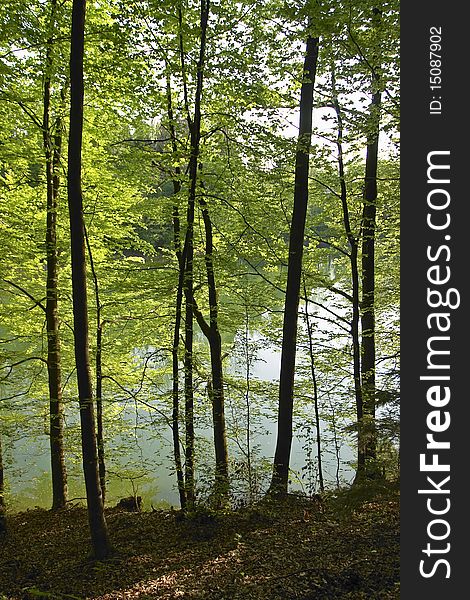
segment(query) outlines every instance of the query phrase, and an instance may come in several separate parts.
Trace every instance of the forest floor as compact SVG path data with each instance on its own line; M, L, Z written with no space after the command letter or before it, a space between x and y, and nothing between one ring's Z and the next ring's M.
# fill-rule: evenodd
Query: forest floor
M90 549L86 509L77 506L55 513L40 508L8 516L8 534L0 538L0 600L28 600L38 598L57 600L183 599L232 600L304 600L345 598L364 599L399 599L399 495L395 492L359 501L345 494L341 499L311 500L293 497L282 503L266 503L221 515L201 511L191 519L180 519L176 511L162 511L134 513L111 507L105 511L115 553L108 561L94 562L88 556Z

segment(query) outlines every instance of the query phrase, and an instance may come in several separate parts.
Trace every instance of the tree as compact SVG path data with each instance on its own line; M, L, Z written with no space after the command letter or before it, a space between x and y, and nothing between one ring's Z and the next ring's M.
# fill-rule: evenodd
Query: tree
M370 122L368 130L364 185L362 224L362 281L361 324L362 336L361 359L361 369L364 409L364 416L368 421L359 424L358 437L358 478L376 475L376 466L368 466L368 462L376 460L376 436L375 423L376 401L376 355L375 310L375 262L377 195L377 179L381 97L380 67L377 63L377 57L378 49L373 49L374 59L371 76L372 82L372 96L370 110ZM373 8L373 26L376 30L380 23L381 13L379 9Z
M83 216L83 204L81 184L81 165L83 122L83 102L84 94L83 71L84 43L86 0L74 0L72 10L72 21L70 67L71 100L70 105L70 126L68 150L68 197L71 243L72 281L75 359L77 372L80 412L83 467L85 479L89 521L94 557L101 560L110 554L110 548L106 520L105 520L99 474L91 373L89 357L88 326L88 316L86 276L85 231Z
M200 9L200 34L199 51L196 69L196 87L194 97L194 114L190 115L188 101L187 78L182 30L182 12L179 8L179 25L180 55L187 122L190 136L190 151L188 167L189 183L185 241L179 264L184 264L183 286L186 303L185 350L186 443L186 476L190 484L186 491L189 502L194 494L191 490L193 473L192 462L192 450L194 443L192 425L193 402L192 395L192 375L193 315L209 343L211 364L211 380L208 391L212 406L216 466L215 483L215 495L222 497L227 495L229 486L228 475L228 457L225 426L222 351L221 339L218 324L217 294L214 272L212 226L207 205L202 196L203 187L200 178L201 107L203 88L206 47L206 37L210 8L209 0L201 0ZM194 292L194 226L197 196L202 209L205 232L205 259L210 311L209 325L198 307ZM179 221L175 231L179 231Z
M46 238L45 244L46 248L47 278L46 283L46 302L47 354L50 412L50 437L53 509L65 508L67 498L67 478L64 453L63 412L58 305L58 295L57 224L62 144L62 119L59 114L55 123L51 124L51 87L54 45L53 38L55 31L57 4L56 0L51 0L51 11L46 49L43 101L43 119L42 123L46 173L47 207ZM62 100L66 91L62 90Z
M6 507L4 495L5 490L4 481L3 451L2 435L0 430L0 534L6 532Z
M180 404L179 389L179 348L182 312L184 278L186 257L183 253L181 242L181 227L178 203L178 196L181 190L181 169L178 163L172 176L173 194L175 198L173 206L173 243L178 266L178 282L175 303L175 320L173 332L172 355L172 423L173 449L181 509L186 510L188 491L191 503L194 499L194 485L190 474L186 485L181 455L179 427ZM166 61L166 91L168 126L173 154L176 159L178 153L176 132L172 99L171 76L168 63ZM189 422L189 413L187 423L189 427L188 443L191 451L194 447L194 433ZM188 381L187 388L188 405L192 413L192 403L190 399L192 392L192 382ZM188 461L189 468L187 472L191 474L193 470L192 464L192 450ZM191 336L192 324L188 323L188 343ZM187 348L190 356L192 342ZM192 319L192 315L186 314L187 318ZM186 365L190 368L190 359ZM191 393L188 388L191 386Z
M96 351L95 355L96 397L97 443L98 465L100 484L103 501L105 503L106 493L106 469L104 439L103 414L103 378L102 365L103 343L103 329L104 325L102 317L102 305L100 297L99 283L97 274L94 263L92 250L85 227L84 232L85 238L93 281L96 315Z
M314 415L315 417L317 458L318 468L319 488L322 493L324 490L324 481L322 461L321 420L320 419L317 378L316 373L313 336L312 324L309 315L309 306L307 290L305 284L305 278L304 281L304 297L305 307L304 311L308 340L308 350L313 390Z
M225 422L223 365L222 350L222 343L218 319L218 305L217 290L215 278L213 254L214 250L212 224L207 204L202 195L199 199L202 209L205 233L205 258L210 316L208 324L193 300L193 311L200 327L209 342L211 365L211 378L208 392L212 407L215 453L216 459L215 496L221 500L227 496L229 488L228 455Z
M351 220L345 169L343 144L344 134L344 128L342 112L339 104L334 67L332 67L332 99L337 121L337 137L336 141L337 153L338 174L340 187L340 197L343 225L349 248L346 254L349 258L351 289L350 299L352 312L350 326L352 349L354 386L357 422L358 424L362 423L364 411L363 390L361 376L361 362L360 347L361 339L359 326L360 322L360 285L359 262L359 245L358 236L354 233ZM359 443L358 445L358 457L359 455Z
M292 440L293 398L296 352L298 309L300 292L304 235L308 201L309 158L312 127L313 93L317 64L319 39L309 36L307 40L300 101L299 132L295 164L294 205L290 230L288 269L284 316L279 394L278 429L271 487L273 493L287 494L290 455Z

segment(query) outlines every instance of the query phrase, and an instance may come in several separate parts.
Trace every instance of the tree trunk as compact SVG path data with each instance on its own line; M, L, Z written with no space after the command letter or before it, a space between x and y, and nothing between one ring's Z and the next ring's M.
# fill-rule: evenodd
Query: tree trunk
M83 73L84 39L86 0L73 0L70 69L71 95L69 143L68 148L68 196L71 242L73 311L74 319L74 343L80 410L82 452L90 531L94 557L101 560L110 554L110 547L99 478L97 446L89 354L86 276L85 237L81 183L81 163L83 120L83 100L84 92Z
M184 360L185 382L185 420L186 442L185 467L186 499L190 506L194 504L195 497L194 480L194 400L193 377L193 356L194 334L193 298L194 292L193 272L194 252L194 228L195 194L196 181L192 179L191 161L193 161L194 143L194 136L191 132L190 186L187 211L187 226L185 240L185 256L183 278L183 288L185 300L185 349Z
M102 371L102 342L103 326L101 319L100 311L99 310L97 316L98 322L96 334L97 335L96 344L96 363L95 367L96 377L96 396L97 430L97 441L98 463L99 477L103 503L104 504L106 497L106 466L105 457L104 434L103 411L103 405L102 386L103 382Z
M211 328L209 340L211 360L211 380L212 386L211 395L213 419L215 455L216 461L215 488L215 495L222 500L227 497L229 490L228 454L226 434L224 400L223 375L222 352L221 337L218 328Z
M193 377L193 314L191 300L188 296L192 293L192 276L190 280L186 277L185 280L185 311L184 342L185 346L184 351L184 376L185 398L185 490L186 503L190 508L195 502L194 456L195 443L194 434L194 400Z
M98 462L99 476L103 502L104 504L106 496L106 472L103 419L103 408L102 387L103 383L102 368L102 340L104 323L101 314L102 307L100 299L98 276L94 265L93 254L85 226L84 230L86 246L88 251L90 265L93 281L95 299L96 317L96 345L95 364L96 386L96 408L97 430L97 442Z
M360 450L364 455L361 459L361 464L367 465L367 459L376 459L376 440L374 423L375 419L375 272L375 235L377 187L376 183L377 171L377 140L367 145L366 167L363 214L362 219L363 238L362 243L362 309L361 320L362 334L361 357L361 367L364 409L364 414L368 421L360 430ZM375 97L381 94L374 94ZM374 104L378 100L374 99Z
M174 458L181 509L185 510L187 504L183 469L180 446L179 421L179 415L180 411L179 402L179 359L178 354L182 307L182 285L183 279L181 275L183 272L180 264L180 275L178 285L176 303L174 332L172 350L172 375L173 379L172 392L172 431Z
M193 371L194 321L192 302L193 298L193 269L194 251L193 238L194 216L194 204L189 201L187 213L187 226L185 244L185 262L183 274L183 288L185 299L184 350L184 377L185 399L185 440L186 444L185 453L185 492L187 504L191 507L195 501L194 472L194 404Z
M178 264L178 283L175 306L175 321L173 334L172 355L172 426L173 450L181 510L185 511L187 503L184 476L180 446L179 421L180 408L179 389L179 342L181 325L184 276L186 254L181 247L181 230L178 203L178 196L181 190L181 167L176 166L173 178L173 193L175 198L173 209L173 225L174 249ZM167 66L166 82L167 104L167 112L173 153L176 158L177 148L177 142L172 101L170 73Z
M361 375L360 334L359 328L360 316L359 269L358 264L358 241L352 230L350 221L344 165L342 144L343 138L343 125L342 116L336 93L335 75L333 68L332 75L333 106L336 113L338 125L338 131L336 144L338 153L338 173L340 181L340 196L342 208L342 214L344 229L349 245L349 255L351 274L352 304L351 334L353 357L353 373L357 421L359 430L363 420L363 397ZM364 457L361 450L360 435L358 430L358 473L363 469Z
M250 395L250 386L251 372L250 374L251 361L249 345L249 333L250 335L249 323L248 301L244 297L245 319L245 337L244 341L245 351L245 363L246 367L245 382L246 387L245 392L246 418L246 450L248 477L248 498L249 504L251 504L255 495L255 491L253 484L252 459L251 442L251 418Z
M301 90L299 132L295 165L294 204L290 233L287 283L284 314L279 394L278 425L277 441L274 459L273 472L270 492L277 494L287 494L288 478L293 426L293 397L295 368L298 314L305 226L308 198L309 156L311 141L313 101L313 94L318 55L318 38L309 37L307 41Z
M49 416L52 486L52 510L66 507L67 497L67 476L64 451L63 414L58 306L58 272L57 249L57 218L60 178L59 174L62 142L62 123L60 117L56 124L56 132L53 137L50 120L51 108L51 81L53 61L53 33L55 29L57 1L52 0L49 28L49 37L46 44L46 54L43 99L43 146L45 155L47 200L46 235L46 263L47 267L46 288L47 363L50 411Z
M188 110L188 104L185 67L181 24L182 14L179 10L181 58L183 79L185 88L184 92L188 123L190 131L190 156L188 168L189 178L189 188L187 212L187 225L184 248L185 257L184 276L184 293L186 306L185 313L185 409L186 431L186 498L188 503L194 503L194 429L193 414L194 410L193 391L193 366L192 362L193 350L193 310L194 296L193 273L194 251L194 226L195 204L198 175L198 162L201 131L201 101L203 82L203 72L205 56L206 36L209 11L209 0L201 0L200 7L200 45L199 56L196 69L196 87L194 105L194 116L191 120Z
M375 240L377 201L377 183L378 149L381 99L379 71L376 66L372 74L372 99L370 109L364 184L362 224L362 303L361 326L362 330L361 369L364 409L363 422L359 429L359 447L362 455L360 463L367 477L374 477L378 474L374 461L376 457L375 403L376 390L375 371L376 353L375 330ZM376 28L380 23L380 11L373 9L373 23Z
M205 230L205 258L210 318L208 326L199 310L196 315L199 324L209 343L211 360L211 397L213 417L214 441L216 463L215 486L215 496L222 499L227 496L229 489L228 455L226 434L224 400L223 366L222 359L222 348L221 337L218 324L218 304L213 257L213 235L211 218L205 201L201 196L200 201Z
M6 522L6 508L4 494L4 478L3 455L2 436L0 431L0 534L5 533L7 529Z
M324 492L324 483L322 463L321 444L321 424L319 412L318 395L318 389L313 348L313 333L308 310L308 296L306 287L304 282L305 312L305 316L309 346L309 355L310 361L312 382L314 394L314 406L315 424L317 432L317 454L318 470L320 491Z

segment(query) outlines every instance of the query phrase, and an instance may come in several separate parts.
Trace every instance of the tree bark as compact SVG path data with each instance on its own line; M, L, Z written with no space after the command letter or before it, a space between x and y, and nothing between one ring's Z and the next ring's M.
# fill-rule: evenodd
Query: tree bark
M185 511L187 503L184 475L180 446L179 419L180 409L179 386L179 345L181 325L185 261L185 253L181 247L181 229L178 202L178 196L181 190L181 168L177 165L172 179L174 199L173 212L173 239L175 253L178 264L178 284L175 305L175 321L173 333L172 356L172 426L173 450L181 510ZM167 105L167 112L172 151L176 158L177 152L177 141L173 109L170 73L167 64L166 83Z
M98 463L99 477L103 504L105 503L106 495L106 466L105 455L104 432L103 405L103 395L102 386L103 382L102 369L102 343L103 325L101 321L100 309L97 313L98 323L96 333L97 337L96 342L96 363L95 367L96 379L96 408L97 430L97 441Z
M68 197L70 224L74 329L74 346L79 398L83 465L86 490L89 523L94 557L101 560L110 554L110 546L99 478L98 461L90 362L89 358L88 317L86 273L85 237L81 180L81 156L82 150L84 85L83 75L84 39L86 0L73 0L70 69L71 95L69 143L68 148Z
M317 432L317 454L318 470L320 491L324 492L324 484L321 447L321 424L319 411L318 394L318 388L316 374L315 361L313 349L313 333L308 310L308 296L306 287L304 282L305 312L305 316L309 346L309 354L313 389L314 393L314 406L315 424Z
M193 326L193 313L191 301L188 297L192 292L192 265L191 268L191 276L189 279L187 269L185 269L185 313L184 336L184 383L185 405L185 490L186 504L190 507L194 505L195 497L195 484L194 461L195 440L194 427L194 400L193 377L193 339L194 335Z
M5 533L7 529L6 520L6 508L4 494L4 475L3 458L3 454L2 435L0 431L0 533Z
M94 265L93 254L85 226L84 230L85 240L88 252L93 283L95 299L96 319L96 342L95 365L96 387L96 405L97 439L98 465L100 483L102 494L103 504L105 503L106 493L106 471L103 416L103 404L102 389L103 385L102 364L102 342L104 322L102 320L102 305L100 299L98 276Z
M52 510L65 508L67 500L67 475L65 461L63 425L64 421L61 381L61 368L58 305L58 268L57 245L57 219L60 179L59 173L62 143L62 122L60 116L57 121L54 136L50 122L51 114L51 82L53 62L53 33L55 29L57 2L52 0L48 39L46 43L46 53L43 98L43 147L45 156L47 200L46 235L45 241L47 274L46 279L46 320L47 342L47 361L50 410L49 417L52 487Z
M360 428L359 448L362 455L360 463L365 470L365 475L373 477L377 471L373 465L368 469L368 462L376 459L376 432L375 428L376 388L375 366L376 358L375 323L375 241L377 202L377 173L381 99L379 70L376 64L372 76L372 97L370 109L364 184L362 224L362 304L361 325L362 331L361 364L362 383L364 404L364 416L367 420ZM377 8L373 10L373 23L376 28L380 23L380 12Z
M182 18L181 10L179 11L180 29L180 44L181 62L184 87L185 105L190 133L190 155L188 168L189 180L189 187L187 213L187 224L184 248L185 257L184 272L185 320L185 358L184 362L185 374L185 409L186 431L186 498L188 503L194 503L194 425L193 418L194 410L193 387L193 366L192 362L193 350L193 310L194 296L193 273L194 251L194 225L196 193L198 178L198 161L200 148L201 126L201 102L203 83L203 73L205 57L206 36L209 12L209 0L201 0L200 7L200 44L199 55L196 70L196 87L194 103L194 117L190 118L188 106L184 53L181 24Z
M351 228L343 156L343 124L341 111L336 92L335 75L333 69L332 78L333 106L337 115L338 130L336 143L338 154L338 173L340 181L340 194L344 229L349 246L349 255L351 275L352 301L351 336L353 356L353 374L357 422L360 430L363 418L363 395L361 373L360 334L359 328L360 320L360 283L358 259L358 252L359 248L358 241ZM363 467L363 454L360 448L360 434L358 430L358 473Z
M208 288L209 312L209 326L200 314L197 315L198 321L209 343L211 360L211 397L213 417L214 442L216 462L215 495L222 500L229 493L229 479L228 456L226 433L224 399L224 387L222 353L222 344L218 321L218 307L217 290L215 278L213 256L213 234L211 218L205 201L201 196L200 201L205 230L205 255L206 273Z
M183 278L184 268L180 259L178 259L180 271L177 292L175 312L175 320L172 350L172 376L173 380L172 387L172 426L173 448L179 495L181 509L185 510L187 503L183 469L180 446L179 421L180 406L179 393L179 341L181 325L183 286Z
M294 205L290 233L287 282L284 315L279 394L278 425L277 441L274 459L273 471L270 492L283 495L287 493L290 456L293 431L293 399L295 368L298 314L305 226L308 199L309 156L311 141L313 101L313 94L318 55L318 38L309 37L307 41L301 90L299 130L295 166Z

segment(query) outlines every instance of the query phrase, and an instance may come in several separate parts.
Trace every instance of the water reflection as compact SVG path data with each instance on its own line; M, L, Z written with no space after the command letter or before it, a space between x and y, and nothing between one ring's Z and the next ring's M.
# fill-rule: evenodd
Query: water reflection
M233 461L234 487L240 493L246 492L246 468L246 422L245 405L248 398L250 413L250 432L251 466L255 469L260 492L268 482L275 443L276 427L276 393L272 391L270 400L261 387L272 385L277 388L280 365L280 350L258 331L246 332L236 335L227 371L227 391L226 406L230 456ZM135 403L122 401L120 432L106 441L108 480L107 505L114 505L120 498L137 493L143 497L144 508L179 505L172 459L171 430L162 420L156 424L152 413ZM51 502L49 454L49 442L46 435L9 442L4 437L6 465L7 499L11 511L23 510L37 506L48 508ZM315 486L316 468L313 419L303 416L293 441L291 463L293 474L291 486L294 490L312 491ZM213 471L212 438L210 427L210 407L202 384L196 399L198 418L196 433L199 461L196 465L200 489L211 481ZM350 482L355 473L349 464L355 459L350 445L344 439L341 448L336 447L330 435L322 453L325 485L335 486L339 472L341 482ZM85 495L79 453L67 453L69 498L82 501ZM76 415L68 419L67 436L72 430L78 443L78 429ZM250 384L249 397L243 385L231 386L230 377L246 384L247 374ZM169 375L165 375L165 388L170 389ZM164 358L156 359L156 367L161 368ZM311 406L304 410L305 414L314 415ZM250 350L248 355L241 350L243 343ZM328 429L328 423L322 422L323 435ZM309 427L310 441L303 436ZM142 357L149 349L138 352Z

